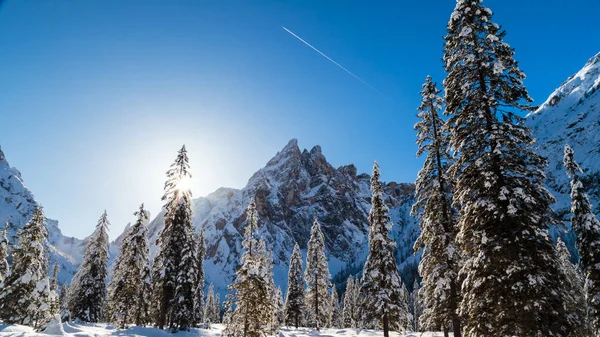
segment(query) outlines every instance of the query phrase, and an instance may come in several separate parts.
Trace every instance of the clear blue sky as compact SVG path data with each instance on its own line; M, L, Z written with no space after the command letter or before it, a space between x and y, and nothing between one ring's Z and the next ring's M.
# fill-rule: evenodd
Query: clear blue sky
M88 236L105 207L112 222L111 238L119 234L141 202L145 202L154 215L159 211L165 173L183 142L187 145L194 174L194 196L203 196L221 186L243 188L248 178L292 138L298 138L300 146L310 148L318 143L333 166L355 163L361 172L370 172L374 158L380 162L384 180L413 181L422 162L416 158L413 127L422 82L429 73L440 83L444 75L441 60L445 27L455 3L449 0L365 1L148 1L6 0L0 7L0 143L10 163L18 168L50 218L58 219L65 234L80 237ZM485 2L495 13L494 19L508 30L506 41L516 48L516 57L528 77L526 83L537 105L600 49L598 14L600 6L599 0L490 0ZM281 29L283 25L391 98L384 98Z

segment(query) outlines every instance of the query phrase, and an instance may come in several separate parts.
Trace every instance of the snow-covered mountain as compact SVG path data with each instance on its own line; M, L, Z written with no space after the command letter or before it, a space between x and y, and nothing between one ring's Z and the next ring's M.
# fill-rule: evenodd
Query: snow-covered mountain
M39 204L32 193L25 185L19 171L15 168L11 168L4 154L0 148L0 225L3 228L5 221L9 220L9 228L8 232L9 240L13 243L17 241L16 235L17 230L25 226L33 214L33 212ZM69 282L74 274L77 266L81 258L84 246L84 241L74 238L64 236L61 231L56 220L46 218L45 225L49 233L48 242L49 261L51 266L56 262L59 263L59 278L61 282Z
M585 172L583 176L584 185L590 196L596 214L600 216L600 52L588 61L582 69L570 77L557 89L550 96L536 111L529 114L526 119L526 125L530 127L537 140L538 152L549 159L549 164L546 170L547 180L547 186L556 198L557 202L554 207L563 220L568 220L570 209L570 194L569 180L566 175L563 164L563 152L565 144L569 144L575 151L575 157Z
M302 152L294 138L263 167L251 177L247 185L242 189L221 188L206 197L195 199L193 205L194 224L197 229L201 227L205 229L207 245L207 261L205 267L207 282L214 282L217 289L224 293L226 285L230 283L239 260L246 206L255 195L263 235L273 252L275 281L282 287L286 286L288 264L295 242L305 249L313 219L318 219L322 225L332 275L340 274L340 281L349 271L353 273L361 268L367 252L367 217L370 206L370 177L366 174L358 174L353 164L336 168L327 162L318 145ZM386 198L394 221L394 234L398 242L398 258L402 261L412 262L412 243L416 237L415 220L408 214L413 200L414 184L398 184L392 182L385 185ZM163 214L159 214L150 224L149 232L153 243L163 224Z

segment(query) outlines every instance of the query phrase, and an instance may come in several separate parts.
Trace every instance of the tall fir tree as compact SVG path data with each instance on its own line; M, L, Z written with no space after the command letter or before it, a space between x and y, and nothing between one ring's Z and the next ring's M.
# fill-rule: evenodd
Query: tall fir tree
M261 258L260 264L264 271L264 276L267 286L267 291L270 295L270 305L267 309L267 313L271 318L270 322L267 326L267 334L276 334L279 328L278 321L274 319L277 313L277 303L274 299L274 293L276 289L273 276L273 266L272 251L268 250L266 246L266 241L262 238L260 238L258 244L258 253Z
M357 299L355 295L355 284L354 279L352 275L350 275L347 280L346 285L346 289L343 300L342 319L342 328L357 328L357 323L355 320L355 315L357 303Z
M85 322L98 322L104 319L104 307L106 303L106 279L108 274L107 267L109 256L109 243L107 231L110 224L108 220L106 211L104 211L97 223L95 230L87 242L83 257L83 261L73 279L69 293L69 306L72 318Z
M391 224L388 207L384 204L382 185L380 181L380 171L377 162L375 162L371 179L371 188L372 192L371 207L368 218L369 224L369 252L364 267L360 290L361 294L360 301L361 301L362 319L368 326L372 322L382 329L385 337L389 337L389 330L398 331L403 329L407 326L408 318L408 309L406 303L406 295L402 290L402 281L399 276L394 253L395 242L389 237L389 231Z
M8 221L6 221L3 229L0 233L0 286L7 277L8 277L10 270L8 262L9 254L9 243L7 237L7 233Z
M328 328L342 328L342 318L340 310L339 296L335 285L333 285L330 297L330 309L328 321Z
M70 312L68 308L68 287L65 282L60 286L59 298L60 312L61 320L66 322L70 321Z
M273 321L272 326L278 328L285 324L285 316L284 314L285 306L281 289L279 286L274 288L273 294L273 298L272 302L274 305L273 317Z
M205 320L206 322L215 323L214 317L213 312L214 314L214 305L215 297L214 286L212 282L209 286L208 291L206 297L206 301L203 309Z
M194 306L195 320L196 326L204 321L204 284L205 280L204 267L204 260L206 251L204 235L204 230L202 227L197 238L196 255L197 269L196 283L194 293Z
M304 285L302 261L299 245L296 242L290 260L288 276L288 287L286 292L285 305L285 316L287 325L292 325L298 328L301 323L304 307Z
M168 171L162 199L165 203L164 208L164 228L159 232L157 240L158 251L153 263L152 279L154 292L153 303L155 309L155 320L158 327L162 329L167 326L172 330L187 330L194 320L193 304L194 294L194 282L197 275L191 206L191 193L188 182L191 177L187 152L184 145L178 152L177 158Z
M45 253L45 248L47 244L47 231L44 225L45 220L42 210L39 206L35 211L31 219L19 232L19 245L13 249L13 267L11 272L0 285L0 319L9 324L24 324L32 326L37 330L43 330L52 318L51 306L53 302L57 300L56 295L51 289L48 274L48 264Z
M565 295L560 286L564 276L558 268L556 250L548 232L548 224L552 223L550 206L555 200L543 186L546 160L533 151L531 134L515 113L531 110L531 99L523 83L525 76L514 59L514 50L504 41L505 31L492 21L492 11L481 4L481 0L458 0L447 27L444 59L447 76L444 81L446 112L449 116L450 145L456 155L449 171L453 183L455 204L460 205L457 241L465 257L464 264L460 271L462 297L459 313L466 323L463 328L465 337L518 335L523 336L565 336L570 329L566 313L562 309Z
M583 171L574 158L574 151L569 145L565 145L564 154L564 164L567 174L571 179L570 185L571 189L571 211L573 215L571 219L571 227L576 234L577 240L576 242L580 258L580 265L585 275L593 325L595 334L600 336L600 254L597 253L600 248L600 222L596 217L592 210L592 206L588 196L584 191L584 187L580 175Z
M560 267L566 276L566 281L563 285L564 290L569 295L565 304L565 309L568 314L571 321L571 325L577 329L571 332L573 335L584 337L589 337L593 336L591 323L587 318L588 306L584 289L584 279L576 266L571 261L571 255L563 241L559 237L557 241L557 245Z
M311 229L311 234L308 242L307 251L305 277L306 288L305 301L308 323L311 327L319 328L323 327L327 322L329 314L329 290L331 287L330 277L331 277L327 260L325 253L325 242L320 223L315 219Z
M139 326L148 321L148 311L150 294L145 286L146 281L146 277L149 273L149 249L147 237L147 227L149 215L142 204L137 212L133 213L137 218L135 223L128 231L120 247L119 254L114 265L113 277L109 285L108 292L108 300L112 321L118 323L121 328L126 328L128 324L134 323Z
M452 161L449 153L448 136L444 122L439 115L443 102L435 83L428 75L421 91L422 99L417 115L420 120L414 127L418 131L417 142L418 147L417 156L426 155L425 161L417 179L416 190L417 200L412 209L412 214L416 215L421 212L420 221L421 233L414 245L415 252L423 249L423 255L419 265L419 273L423 280L422 292L424 303L424 311L421 319L423 328L436 331L443 329L447 337L448 327L452 325L455 337L461 337L461 330L458 309L460 287L458 277L460 255L455 242L457 232L456 215L452 207L451 185L447 178L447 170Z
M255 201L251 200L246 213L246 224L242 246L244 250L239 268L236 272L236 281L231 287L232 291L231 300L235 302L235 309L232 314L230 321L225 330L226 334L234 336L253 337L259 337L268 333L272 317L271 291L269 287L269 281L270 271L265 267L266 253L261 247L257 238L259 229L258 216Z
M220 295L219 293L215 293L215 298L213 306L213 312L214 322L217 323L221 323L221 308Z
M414 280L412 293L411 291L410 295L409 308L412 318L411 328L413 332L417 332L421 331L421 316L423 311L423 307L422 300L420 294L421 287L417 279Z

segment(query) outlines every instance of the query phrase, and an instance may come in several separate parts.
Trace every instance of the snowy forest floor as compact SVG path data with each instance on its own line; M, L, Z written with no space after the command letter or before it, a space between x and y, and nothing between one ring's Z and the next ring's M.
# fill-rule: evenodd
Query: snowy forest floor
M195 337L199 336L206 337L221 337L222 325L218 324L212 325L211 329L193 329L188 332L179 332L173 335L167 331L149 327L133 327L124 330L115 328L113 324L73 324L63 323L63 327L65 332L64 336L81 337L92 337L109 336L120 337L129 336L152 337L170 337L174 336L181 337ZM322 336L326 337L349 336L374 337L383 335L382 331L366 330L357 331L356 329L324 329L320 332L307 328L282 328L278 337L311 337ZM30 327L18 325L7 325L0 323L0 337L27 337L54 336L46 333L37 333ZM394 337L441 337L444 333L436 333L426 332L424 333L409 333L405 334L391 333L390 335Z

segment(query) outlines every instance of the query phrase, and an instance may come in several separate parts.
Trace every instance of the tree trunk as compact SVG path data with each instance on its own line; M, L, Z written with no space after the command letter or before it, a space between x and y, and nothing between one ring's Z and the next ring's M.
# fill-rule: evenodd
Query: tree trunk
M444 337L449 337L449 330L447 326L444 326L443 329Z
M298 329L299 325L299 314L300 313L296 312L295 317L295 328Z
M452 321L453 327L453 336L456 337L462 337L461 324L460 317L459 319L458 315L455 315L453 318L453 323Z
M383 317L383 327L384 337L389 337L389 324L388 313L385 313Z

